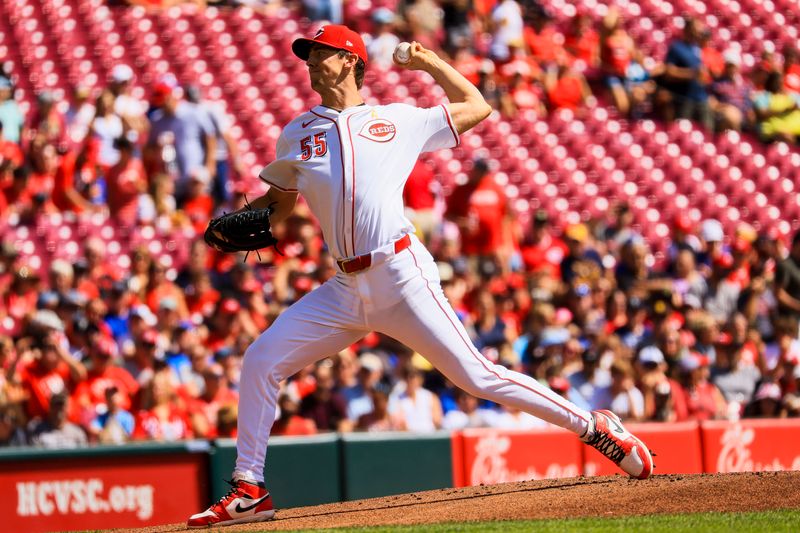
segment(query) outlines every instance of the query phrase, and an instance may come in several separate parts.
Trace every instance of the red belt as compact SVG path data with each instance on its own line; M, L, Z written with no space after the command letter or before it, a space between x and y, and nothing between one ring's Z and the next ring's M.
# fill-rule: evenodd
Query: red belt
M372 253L368 253L350 259L336 260L337 264L342 272L349 274L355 273L366 269L370 267L372 263ZM404 250L410 246L411 242L409 234L408 234L394 242L394 253L396 254Z

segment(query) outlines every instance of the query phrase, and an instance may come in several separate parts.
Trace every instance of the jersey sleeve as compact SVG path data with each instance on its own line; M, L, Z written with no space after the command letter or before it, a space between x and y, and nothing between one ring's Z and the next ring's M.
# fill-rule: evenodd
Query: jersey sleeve
M276 159L261 170L259 174L259 179L283 192L298 192L297 185L297 173L294 167L294 155L291 151L289 143L283 132L277 141L276 150Z
M459 137L449 112L445 104L434 107L420 110L420 118L417 131L420 131L420 137L424 142L421 151L426 152L434 151L439 149L456 147L459 143Z
M442 104L425 110L426 115L425 120L425 144L422 148L422 152L430 152L444 148L453 148L457 146L459 142L458 133L446 105Z

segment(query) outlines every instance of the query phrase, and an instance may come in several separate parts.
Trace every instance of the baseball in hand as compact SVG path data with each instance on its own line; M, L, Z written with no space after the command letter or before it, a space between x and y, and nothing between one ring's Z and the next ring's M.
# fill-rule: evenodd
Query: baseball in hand
M408 63L410 59L410 51L411 45L407 42L400 42L396 47L394 51L394 57L397 63L402 64Z

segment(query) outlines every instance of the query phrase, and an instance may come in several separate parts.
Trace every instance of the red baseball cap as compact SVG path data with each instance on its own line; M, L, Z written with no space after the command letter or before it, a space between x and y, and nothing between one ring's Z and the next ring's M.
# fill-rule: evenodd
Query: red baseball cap
M225 313L232 314L238 313L241 308L239 302L231 298L227 298L222 302L221 307L221 311Z
M674 225L675 229L679 230L685 233L691 233L693 226L692 220L684 213L680 213L675 216Z
M355 54L367 64L368 58L366 48L360 35L356 32L343 25L327 25L320 28L312 39L304 38L298 38L292 44L292 50L295 55L305 61L308 59L311 47L316 43L322 44L333 48L347 51Z
M744 253L749 252L751 248L750 242L742 238L736 238L734 242L732 247L735 252Z
M145 344L155 345L158 341L158 336L159 336L157 331L153 329L149 329L144 332L142 336L142 342Z

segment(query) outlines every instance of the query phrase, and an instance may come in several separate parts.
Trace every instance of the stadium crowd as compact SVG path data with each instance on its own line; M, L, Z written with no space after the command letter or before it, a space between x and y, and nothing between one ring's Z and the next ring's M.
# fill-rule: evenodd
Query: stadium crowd
M238 374L246 348L285 308L337 272L315 222L301 202L289 221L276 227L277 250L263 250L259 262L209 251L200 236L213 213L242 208L250 190L225 116L194 87L167 76L151 87L148 102L131 96L132 69L122 63L112 69L107 87L97 94L78 86L64 114L51 92L39 92L36 108L25 117L15 99L13 77L0 75L0 226L32 225L44 213L63 213L76 219L100 214L116 227L167 226L186 228L195 235L187 262L178 265L143 246L130 249L128 269L108 261L103 239L86 238L79 261L55 259L40 271L4 237L0 259L0 445L68 447L142 439L171 440L236 436ZM615 204L606 217L564 226L543 211L534 212L529 227L521 226L485 159L471 163L467 179L444 198L428 165L418 161L404 192L408 214L437 260L445 293L485 357L529 374L579 405L592 409L610 408L627 421L669 421L800 416L800 236L742 224L731 235L713 218L696 223L681 213L673 220L667 256L657 263L624 202ZM662 63L642 56L612 10L601 22L579 13L570 28L558 28L536 2L428 1L401 3L397 13L382 8L371 13L368 46L374 63L388 63L397 40L414 39L447 55L500 112L510 116L525 108L542 114L564 106L579 111L592 98L606 99L633 119L658 111L664 120L690 116L710 129L749 128L767 139L796 140L800 118L800 69L794 49L767 54L744 76L736 53L702 48L706 29L690 18ZM529 415L486 403L457 390L422 357L387 337L372 333L340 354L332 354L287 380L282 387L274 435L300 435L326 431L428 431L469 427L536 428L546 424ZM324 3L304 4L308 17L337 19Z

